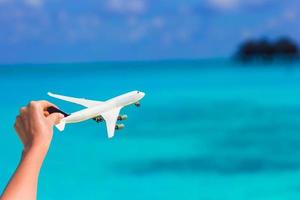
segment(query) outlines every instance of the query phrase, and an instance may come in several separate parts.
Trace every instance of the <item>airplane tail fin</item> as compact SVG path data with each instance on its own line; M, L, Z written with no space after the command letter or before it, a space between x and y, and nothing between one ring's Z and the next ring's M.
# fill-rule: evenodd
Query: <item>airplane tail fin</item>
M63 131L65 127L65 123L66 124L64 120L61 120L59 124L56 125L56 127L59 131Z

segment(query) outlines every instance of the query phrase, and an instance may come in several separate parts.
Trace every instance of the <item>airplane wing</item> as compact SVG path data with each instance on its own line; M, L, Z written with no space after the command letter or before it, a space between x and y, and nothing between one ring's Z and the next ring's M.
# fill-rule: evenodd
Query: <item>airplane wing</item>
M104 121L105 119L107 129L108 137L111 138L114 136L115 128L118 116L119 116L119 113L121 109L121 107L117 108L116 108L112 110L106 112L100 115L103 117Z
M99 105L104 102L99 101L89 100L82 98L77 98L66 96L55 94L54 94L50 92L48 92L48 95L55 98L70 102L81 105L87 107L92 107L98 105Z

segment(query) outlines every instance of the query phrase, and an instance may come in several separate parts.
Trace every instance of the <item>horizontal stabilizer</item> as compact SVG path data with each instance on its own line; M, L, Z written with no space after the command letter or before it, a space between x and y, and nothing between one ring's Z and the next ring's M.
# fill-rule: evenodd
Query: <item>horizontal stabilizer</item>
M60 123L56 125L56 127L59 131L63 131L65 127L65 121L64 122L62 119Z
M47 94L52 97L66 101L81 105L87 107L91 107L102 104L104 102L98 101L90 100L82 98L78 98L66 96L55 94L54 94L50 92L47 93Z

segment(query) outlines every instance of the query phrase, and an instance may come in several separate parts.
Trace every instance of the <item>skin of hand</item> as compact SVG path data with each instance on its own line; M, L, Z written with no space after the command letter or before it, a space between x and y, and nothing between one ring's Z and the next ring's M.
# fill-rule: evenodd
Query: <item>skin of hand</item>
M28 152L32 148L39 148L41 152L47 153L49 147L52 139L53 133L53 125L57 124L64 116L59 113L54 113L50 115L46 110L49 107L54 105L46 101L31 101L28 106L20 108L20 113L17 117L14 127L24 146L24 153Z
M58 123L64 116L59 113L54 113L50 114L47 112L47 108L54 105L46 101L32 101L27 106L20 109L20 113L17 117L14 127L24 147L22 157L18 167L4 191L0 199L3 200L15 200L19 199L26 200L32 200L36 199L38 178L41 166L50 146L53 134L53 126Z

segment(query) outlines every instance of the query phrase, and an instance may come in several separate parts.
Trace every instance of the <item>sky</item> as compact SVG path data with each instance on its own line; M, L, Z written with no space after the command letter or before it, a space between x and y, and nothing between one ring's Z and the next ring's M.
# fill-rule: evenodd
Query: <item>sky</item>
M300 44L300 0L184 0L83 0L0 0L0 63L40 63L114 61L133 60L189 59L230 57L236 50L239 43L250 38L266 38L275 39L282 36L289 36Z

